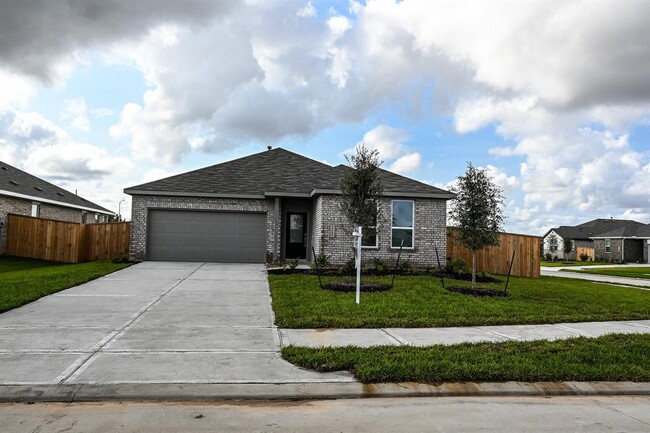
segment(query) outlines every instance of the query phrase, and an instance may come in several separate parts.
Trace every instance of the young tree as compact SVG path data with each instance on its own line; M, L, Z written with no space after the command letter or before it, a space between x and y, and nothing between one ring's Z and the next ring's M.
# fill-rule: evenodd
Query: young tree
M359 303L360 287L361 247L361 235L364 227L368 230L375 230L381 217L379 203L383 191L378 167L382 164L376 150L370 150L362 144L356 148L356 154L346 158L351 169L347 171L341 180L340 186L342 195L339 205L341 211L354 226L359 235L356 240L357 252L357 293L356 302Z
M568 260L568 254L573 250L572 239L568 237L564 237L566 238L562 238L563 242L563 246L564 258L565 261Z
M450 218L457 226L455 236L461 244L472 251L472 288L476 283L476 252L488 246L499 246L499 233L502 229L502 225L505 218L502 208L504 199L501 188L491 179L486 170L475 168L469 161L464 175L458 177L457 185L451 189L456 195L450 210Z
M558 245L559 243L558 238L556 234L552 232L548 237L548 242L549 250L548 250L551 255L551 260L554 260L556 256L556 253L558 249Z
M379 159L378 151L370 150L362 144L356 148L356 154L346 158L348 164L352 170L348 170L341 179L340 185L342 196L339 205L342 212L355 227L372 227L376 225L379 216L379 203L383 190L379 173L379 168L382 163Z

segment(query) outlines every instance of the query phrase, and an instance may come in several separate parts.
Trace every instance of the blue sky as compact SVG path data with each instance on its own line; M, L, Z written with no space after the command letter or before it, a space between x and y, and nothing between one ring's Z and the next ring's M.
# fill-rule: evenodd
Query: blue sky
M126 187L280 146L333 165L345 162L344 155L361 142L379 151L385 168L446 189L464 171L467 162L488 169L506 195L507 231L542 235L549 227L603 217L627 218L650 223L650 57L647 28L650 3L639 0L607 1L439 1L421 0L213 2L208 0L115 2L91 0L81 3L63 0L36 5L15 0L0 3L0 141L0 159L45 178L115 211L122 199L122 213L129 218L129 197L121 192Z

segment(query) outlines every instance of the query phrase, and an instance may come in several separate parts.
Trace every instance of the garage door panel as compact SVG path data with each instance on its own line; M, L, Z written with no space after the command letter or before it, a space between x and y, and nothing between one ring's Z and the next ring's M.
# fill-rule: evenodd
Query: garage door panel
M194 211L163 210L149 210L149 222L147 248L149 260L205 261L262 263L265 259L266 241L266 215L257 213L198 212Z

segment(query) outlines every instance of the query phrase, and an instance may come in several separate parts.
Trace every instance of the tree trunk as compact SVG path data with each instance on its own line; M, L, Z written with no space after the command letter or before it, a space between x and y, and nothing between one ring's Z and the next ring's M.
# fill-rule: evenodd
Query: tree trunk
M472 288L475 288L476 284L476 254L477 254L476 250L472 250Z

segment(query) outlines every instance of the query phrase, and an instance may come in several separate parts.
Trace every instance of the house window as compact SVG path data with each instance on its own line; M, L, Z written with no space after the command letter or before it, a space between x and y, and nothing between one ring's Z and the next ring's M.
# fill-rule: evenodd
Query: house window
M40 203L34 202L32 203L31 212L31 216L34 217L40 217Z
M398 200L394 200L392 203L391 246L398 249L401 245L405 248L414 248L414 201Z
M611 240L609 239L605 239L605 253L611 253Z
M369 248L375 248L378 246L377 241L378 237L377 236L377 230L374 226L372 227L363 227L362 232L362 238L361 243L362 247Z

